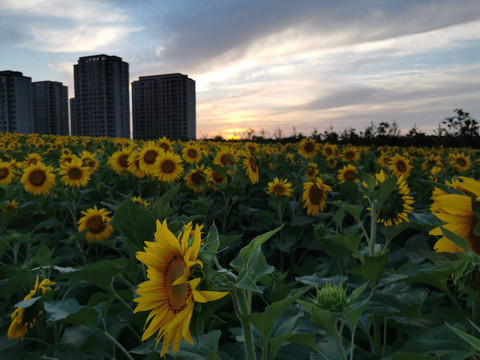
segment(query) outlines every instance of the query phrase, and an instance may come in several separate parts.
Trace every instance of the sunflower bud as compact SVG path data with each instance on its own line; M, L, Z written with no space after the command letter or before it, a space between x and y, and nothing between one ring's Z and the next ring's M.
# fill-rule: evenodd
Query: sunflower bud
M317 294L316 303L322 308L329 311L336 312L341 312L347 304L347 298L346 293L342 285L331 284L327 284L318 289L317 290Z

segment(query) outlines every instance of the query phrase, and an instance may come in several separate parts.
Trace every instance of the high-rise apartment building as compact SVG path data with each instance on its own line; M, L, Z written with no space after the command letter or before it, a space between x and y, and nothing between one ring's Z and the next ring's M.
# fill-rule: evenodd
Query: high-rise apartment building
M186 75L177 73L169 74L139 77L139 80L132 83L132 105L133 127L133 137L136 139L150 139L164 136L171 139L176 139L186 137L190 139L196 139L196 106L195 81L191 79Z
M11 71L0 71L0 132L15 132L28 134L33 132L32 89L32 82L30 77L25 77L21 72Z
M130 138L129 88L129 65L119 57L102 54L78 58L78 64L74 65L74 81L75 97L71 99L71 135L121 137Z
M39 82L33 82L33 115L34 133L45 134L68 135L69 133L68 118L68 88L59 82L47 81L43 81Z

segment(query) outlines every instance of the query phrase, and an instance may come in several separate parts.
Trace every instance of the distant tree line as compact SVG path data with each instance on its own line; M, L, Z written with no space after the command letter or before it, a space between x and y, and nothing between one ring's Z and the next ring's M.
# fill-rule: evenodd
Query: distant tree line
M248 128L241 136L241 141L268 142L275 142L288 143L301 141L303 138L310 137L322 142L327 142L335 144L372 145L411 146L426 146L465 147L480 148L480 133L479 122L471 117L469 113L459 109L454 109L454 116L446 118L439 124L432 134L427 134L423 132L415 125L403 136L395 120L393 123L381 122L377 125L372 122L365 130L357 132L353 127L345 129L340 133L336 132L332 127L322 132L314 130L312 134L308 136L304 135L293 127L293 133L289 136L284 136L282 129L278 128L270 135L267 131L263 129L257 135L254 129ZM219 141L225 140L220 135L216 135L212 140Z

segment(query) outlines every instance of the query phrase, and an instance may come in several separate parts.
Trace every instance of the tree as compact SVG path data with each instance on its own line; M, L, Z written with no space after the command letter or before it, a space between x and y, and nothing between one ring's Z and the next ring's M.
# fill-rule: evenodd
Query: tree
M465 112L461 109L455 109L454 111L456 115L446 119L441 123L448 127L444 130L447 136L457 136L470 138L479 136L479 123L475 119L471 118L469 113Z

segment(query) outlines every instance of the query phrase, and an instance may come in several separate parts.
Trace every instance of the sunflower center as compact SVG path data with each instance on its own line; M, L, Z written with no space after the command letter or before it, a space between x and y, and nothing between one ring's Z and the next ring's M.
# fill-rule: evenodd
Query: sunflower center
M313 153L314 151L314 145L310 142L309 142L305 144L304 149L306 153Z
M173 284L177 279L184 275L186 264L181 256L172 256L168 261L164 270L164 287L167 291L168 295L168 305L170 310L175 314L183 310L187 306L186 301L191 294L191 288L189 284L185 283L174 285Z
M456 163L462 167L466 166L467 164L466 160L463 158L457 158L456 161Z
M257 164L254 158L253 157L249 157L249 160L250 166L252 170L252 171L256 173L257 171Z
M220 157L220 164L221 162L222 166L226 166L230 164L230 165L234 164L232 157L230 154L225 154Z
M0 168L0 180L6 179L8 176L10 172L8 168L6 167L2 167L4 168Z
M158 146L161 146L159 147L166 151L169 151L170 149L169 145L166 143L162 143Z
M174 162L171 160L164 160L161 165L161 169L162 173L164 173L169 174L174 172L176 167Z
M42 170L35 170L31 172L28 178L30 183L35 186L39 187L43 185L47 179L47 177L44 171Z
M276 184L272 189L273 193L277 196L281 196L285 193L285 189L282 185L278 184Z
M348 160L352 160L355 156L355 153L351 151L347 151L344 156L346 156L344 157Z
M333 154L333 150L329 147L326 147L325 150L325 154L326 152L327 156L329 156Z
M316 184L312 186L309 191L309 198L312 205L320 205L322 202L324 197L324 193L322 189L320 188L319 188Z
M204 181L205 181L205 176L200 172L196 172L191 175L191 179L194 184L199 185Z
M106 226L104 223L101 215L93 215L87 220L86 224L90 233L96 234L100 233L104 230Z
M128 168L128 154L123 154L119 156L117 161L119 165L123 168Z
M187 152L187 156L193 159L195 159L197 156L197 151L194 149L188 149Z
M155 151L153 150L149 150L144 154L143 159L146 164L152 164L154 163L156 158L158 155L159 154Z
M225 180L224 179L223 175L218 172L214 171L212 173L212 177L214 181L214 182L219 183L221 183Z
M401 161L397 161L396 165L396 169L397 168L399 172L403 173L406 172L407 168L406 164L404 163L406 162L404 162L400 160Z
M352 170L348 169L350 170L346 170L344 174L344 178L347 180L351 181L355 180L356 175L356 171Z
M69 169L67 174L69 178L73 180L77 180L82 178L83 172L78 168L72 168L70 169Z

